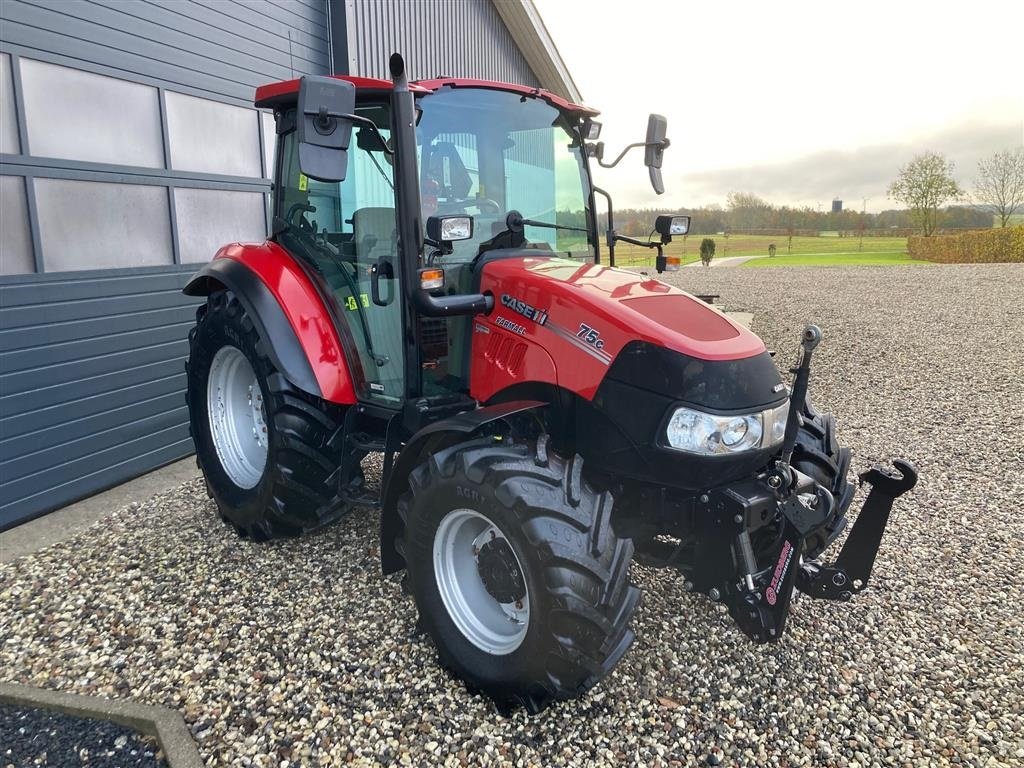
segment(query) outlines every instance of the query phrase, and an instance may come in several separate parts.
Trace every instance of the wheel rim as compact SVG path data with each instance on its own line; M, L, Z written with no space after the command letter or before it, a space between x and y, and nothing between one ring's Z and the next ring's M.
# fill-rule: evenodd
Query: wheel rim
M209 374L207 403L210 428L214 447L224 471L237 486L246 489L255 487L263 475L268 453L268 436L263 395L253 368L239 348L228 345L221 348L214 357Z
M435 534L433 549L435 576L440 595L451 619L462 634L479 649L494 655L506 655L520 647L528 631L530 612L529 596L525 583L525 571L506 537L494 523L479 513L466 508L450 511L442 520Z

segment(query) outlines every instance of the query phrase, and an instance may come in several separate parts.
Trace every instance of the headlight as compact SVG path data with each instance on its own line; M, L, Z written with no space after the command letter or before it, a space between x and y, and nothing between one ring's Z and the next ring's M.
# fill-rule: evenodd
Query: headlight
M780 406L753 414L730 415L716 415L684 407L676 408L666 427L666 437L668 445L678 450L705 455L718 455L771 447L780 443L784 437L789 405L788 401Z

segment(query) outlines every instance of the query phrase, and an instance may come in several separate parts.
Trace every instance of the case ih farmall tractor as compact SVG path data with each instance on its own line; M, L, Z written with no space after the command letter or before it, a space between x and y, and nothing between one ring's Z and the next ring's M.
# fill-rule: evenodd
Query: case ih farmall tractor
M916 482L909 463L860 475L873 488L835 563L818 559L844 528L854 489L848 481L849 451L837 445L833 419L812 410L807 397L810 358L821 332L809 326L788 388L761 340L698 298L644 275L614 268L615 233L609 212L607 243L612 265L600 263L590 157L604 164L594 111L540 89L478 80L440 79L410 83L396 53L389 80L308 77L258 88L255 105L274 109L277 137L272 233L265 243L227 245L186 285L186 294L207 297L189 337L188 400L198 461L222 517L242 535L259 541L316 530L360 504L380 506L380 555L384 574L400 571L443 665L503 707L526 706L530 711L589 690L613 668L635 639L629 625L641 593L630 581L631 561L678 570L686 587L725 603L740 629L757 643L781 638L794 588L819 598L847 600L866 585L893 500ZM655 189L660 192L666 121L652 114L643 148ZM660 247L689 226L687 218L665 216L655 226L658 271L670 266ZM380 493L365 488L361 461L371 452L384 454Z

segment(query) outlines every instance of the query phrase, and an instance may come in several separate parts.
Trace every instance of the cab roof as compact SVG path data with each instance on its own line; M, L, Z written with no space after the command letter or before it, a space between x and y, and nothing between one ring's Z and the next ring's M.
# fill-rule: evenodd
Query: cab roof
M444 87L454 87L483 88L517 93L541 99L560 109L574 113L582 117L596 116L600 112L587 106L573 103L555 93L539 88L495 81L467 78L435 78L412 82L409 89L414 93L421 94L430 93ZM300 79L293 79L259 86L256 90L255 106L259 108L272 108L294 102L298 94ZM351 76L333 76L338 79L349 81L360 91L389 91L393 88L391 80Z

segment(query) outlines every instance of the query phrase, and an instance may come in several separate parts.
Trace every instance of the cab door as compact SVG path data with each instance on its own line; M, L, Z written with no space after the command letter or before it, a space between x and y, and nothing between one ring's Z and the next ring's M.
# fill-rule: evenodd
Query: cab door
M393 408L401 406L405 390L401 274L398 263L393 170L385 147L370 129L360 125L353 130L345 181L326 183L305 177L299 170L298 147L295 130L283 135L280 144L280 186L274 198L279 241L295 256L302 259L323 277L331 290L341 320L345 346L359 399ZM383 105L359 107L356 113L372 119L386 142L390 134L387 108ZM391 277L378 280L378 302L374 301L372 286L373 268L388 263L392 266Z

